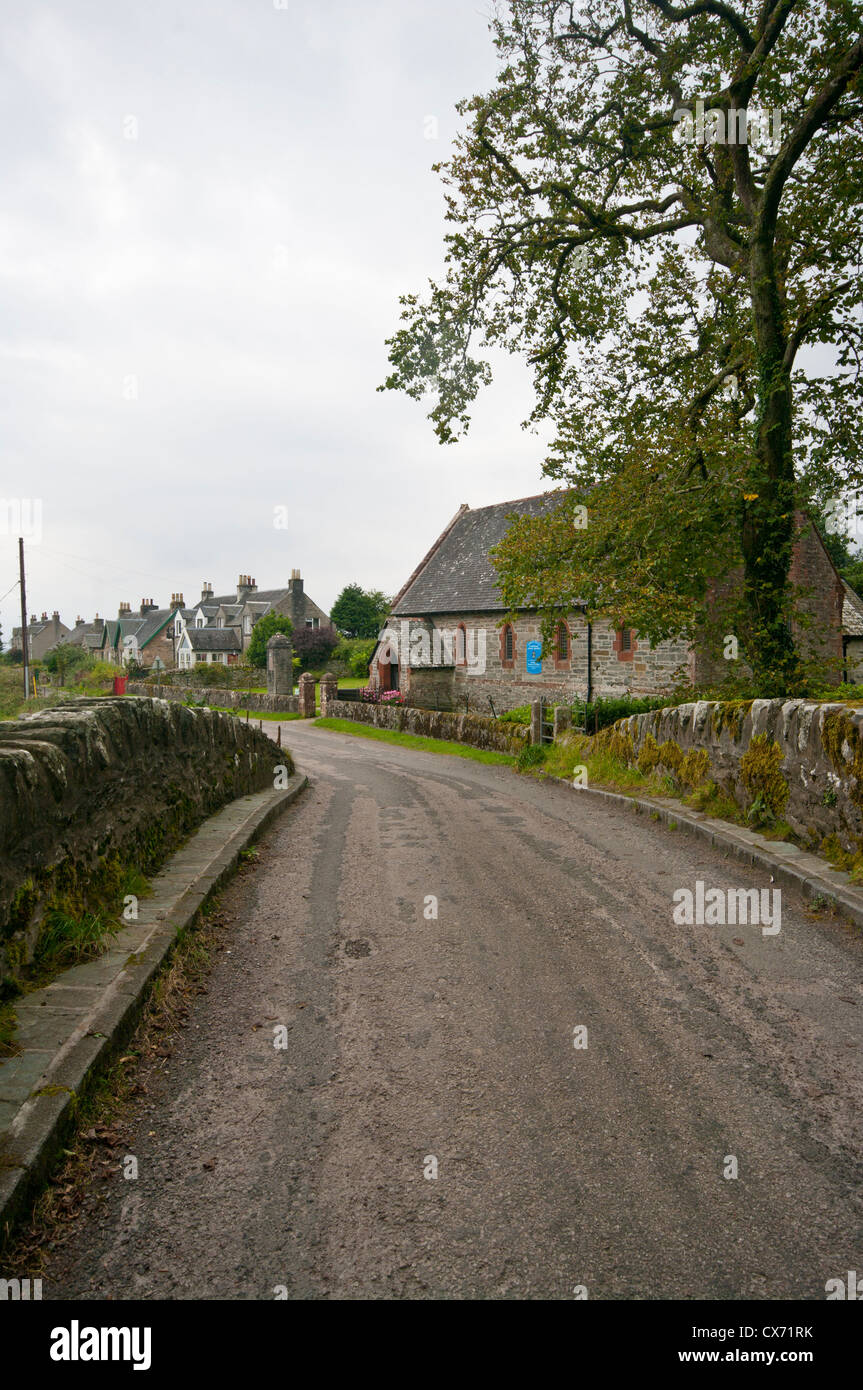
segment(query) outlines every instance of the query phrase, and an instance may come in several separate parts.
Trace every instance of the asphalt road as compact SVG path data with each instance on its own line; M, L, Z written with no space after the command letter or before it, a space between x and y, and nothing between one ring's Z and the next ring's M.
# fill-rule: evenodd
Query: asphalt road
M863 1039L863 938L839 921L816 921L785 895L780 934L765 938L757 927L677 926L671 896L678 887L764 887L768 880L694 839L561 785L544 785L510 770L346 737L294 722L282 730L313 786L261 840L261 859L223 896L231 937L171 1056L151 1078L130 1131L140 1177L109 1179L45 1270L44 1297L272 1299L279 1288L292 1298L573 1298L578 1286L592 1299L825 1298L824 1282L861 1266L861 1043ZM575 1047L575 1028L587 1028L587 1047ZM280 1024L288 1047L273 1047Z

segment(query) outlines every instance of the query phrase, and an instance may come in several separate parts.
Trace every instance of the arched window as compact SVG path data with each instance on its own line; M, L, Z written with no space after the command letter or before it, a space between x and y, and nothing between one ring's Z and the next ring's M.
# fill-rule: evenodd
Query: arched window
M501 664L506 669L512 669L515 663L516 647L515 633L511 624L505 624L501 634Z
M638 643L634 631L627 627L621 627L616 631L613 643L613 648L619 661L623 662L632 661L635 653L638 648Z
M557 629L556 654L558 661L564 662L569 660L570 656L570 643L568 627L564 624L560 624Z

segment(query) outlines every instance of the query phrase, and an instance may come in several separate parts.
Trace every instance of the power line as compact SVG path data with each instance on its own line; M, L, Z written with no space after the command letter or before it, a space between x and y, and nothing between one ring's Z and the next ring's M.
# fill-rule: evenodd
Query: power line
M124 568L116 572L127 575L131 574L140 575L167 585L173 582L164 575L159 575L149 571L143 571L132 568ZM65 552L54 547L48 546L41 542L39 547L40 551L44 551L50 554L71 558L88 563L92 557L84 557L71 552Z

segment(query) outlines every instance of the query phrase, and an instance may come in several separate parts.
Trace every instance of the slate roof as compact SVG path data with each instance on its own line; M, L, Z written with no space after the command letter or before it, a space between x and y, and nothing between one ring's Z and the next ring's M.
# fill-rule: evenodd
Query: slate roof
M506 535L509 516L539 516L560 506L565 494L556 491L472 510L464 506L397 597L392 610L394 616L411 616L437 613L506 611L497 585L497 572L487 552Z
M842 580L844 594L842 620L843 635L853 637L863 637L863 600L851 587L846 581Z
M195 652L241 652L241 640L236 628L222 628L206 627L200 628L190 627L185 630L192 648Z

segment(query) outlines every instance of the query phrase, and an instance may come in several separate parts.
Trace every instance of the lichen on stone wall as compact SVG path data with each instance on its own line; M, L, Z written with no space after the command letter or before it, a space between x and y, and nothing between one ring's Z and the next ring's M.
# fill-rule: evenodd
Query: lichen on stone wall
M713 735L718 739L725 730L735 742L741 738L746 717L750 712L753 702L748 699L738 701L717 701L713 707L711 717L711 724Z
M822 729L822 744L833 766L843 779L854 777L854 786L849 789L851 798L859 808L863 808L863 746L857 726L850 716L841 712L831 712L825 717Z

